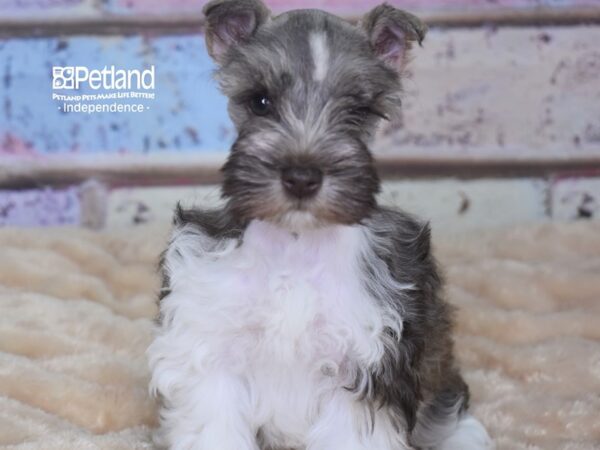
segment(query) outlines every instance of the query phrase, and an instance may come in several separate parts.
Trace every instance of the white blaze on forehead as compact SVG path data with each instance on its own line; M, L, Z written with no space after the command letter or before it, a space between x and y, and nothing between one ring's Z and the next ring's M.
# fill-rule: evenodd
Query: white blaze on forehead
M313 33L309 35L309 40L314 68L313 77L315 81L320 81L324 80L327 73L329 61L329 50L327 46L327 39L325 33Z

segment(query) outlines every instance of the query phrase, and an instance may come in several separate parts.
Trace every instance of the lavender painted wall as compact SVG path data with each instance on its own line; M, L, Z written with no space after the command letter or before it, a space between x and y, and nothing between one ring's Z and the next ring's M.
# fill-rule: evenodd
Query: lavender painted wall
M74 186L66 189L54 190L49 188L20 191L0 191L0 226L43 226L76 225L81 224L81 209L79 189Z

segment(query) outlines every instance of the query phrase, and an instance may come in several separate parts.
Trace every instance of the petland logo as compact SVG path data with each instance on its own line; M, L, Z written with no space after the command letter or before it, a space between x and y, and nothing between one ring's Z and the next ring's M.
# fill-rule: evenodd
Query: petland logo
M63 103L57 108L64 113L75 112L91 113L104 112L142 112L151 108L145 103L155 99L155 65L145 70L131 69L127 70L117 69L114 65L100 69L90 69L84 66L52 66L52 98ZM70 91L77 91L73 93L58 93L55 91ZM135 99L134 103L130 99Z
M53 66L53 90L70 89L79 89L85 83L93 90L105 89L108 90L125 90L140 89L153 90L155 86L155 66L153 65L148 69L141 71L136 69L130 70L117 70L114 65L100 69L95 69L91 70L84 66Z

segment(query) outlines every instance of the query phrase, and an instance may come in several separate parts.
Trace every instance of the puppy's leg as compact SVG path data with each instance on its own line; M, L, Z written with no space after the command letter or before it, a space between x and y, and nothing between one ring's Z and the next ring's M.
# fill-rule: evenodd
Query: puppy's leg
M456 372L447 376L445 389L441 390L426 404L422 407L418 414L417 424L411 434L410 441L416 447L422 449L449 450L489 450L493 448L493 444L482 424L467 412L469 397L468 389L461 376Z
M460 418L456 427L452 435L441 444L438 448L440 450L492 450L494 445L483 425L479 421L469 414L465 414Z
M407 443L405 433L395 427L385 409L370 411L368 406L358 401L348 392L340 392L330 401L326 403L310 433L308 441L307 450L329 450L333 449L356 450L405 450L410 448Z
M251 423L250 404L249 394L241 381L236 377L220 373L209 376L195 377L191 376L184 380L184 384L170 390L169 394L162 394L164 403L161 413L162 428L159 442L171 450L258 450L256 439L256 431Z

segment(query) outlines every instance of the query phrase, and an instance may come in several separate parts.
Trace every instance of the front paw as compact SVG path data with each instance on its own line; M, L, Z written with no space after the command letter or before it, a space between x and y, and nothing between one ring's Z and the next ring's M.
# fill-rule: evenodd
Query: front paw
M159 436L155 441L160 447L170 450L259 450L254 433L248 432L236 432L233 428L226 431L220 430L216 430L207 425L201 432L178 432L173 430L162 437Z

